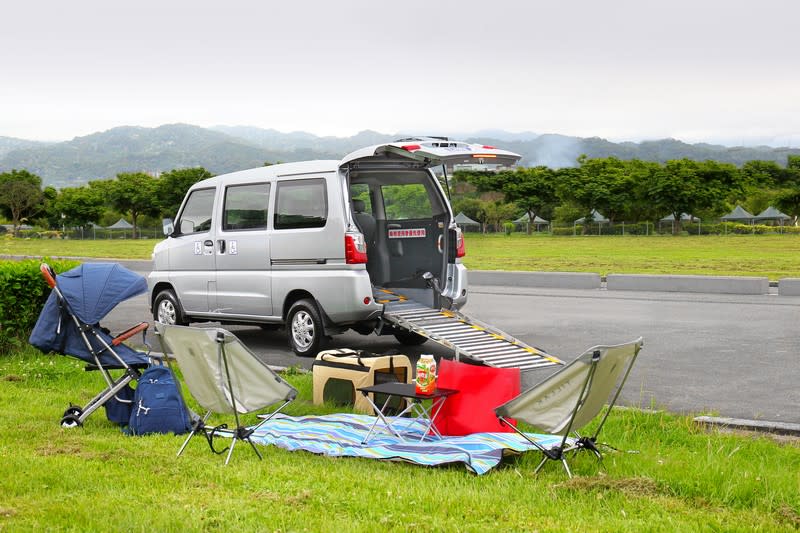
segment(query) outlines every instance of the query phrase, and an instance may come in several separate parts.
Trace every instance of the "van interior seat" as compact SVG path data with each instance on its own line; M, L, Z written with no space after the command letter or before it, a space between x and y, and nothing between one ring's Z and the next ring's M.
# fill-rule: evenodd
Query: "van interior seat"
M363 233L367 248L368 261L366 267L373 284L382 285L388 281L389 277L389 260L385 246L380 246L378 242L378 237L377 222L373 215L366 212L365 201L357 199L352 199L355 221Z
M375 247L376 225L376 219L369 213L365 212L365 203L363 200L353 199L354 216L357 224L364 235L368 250L368 252L373 251Z

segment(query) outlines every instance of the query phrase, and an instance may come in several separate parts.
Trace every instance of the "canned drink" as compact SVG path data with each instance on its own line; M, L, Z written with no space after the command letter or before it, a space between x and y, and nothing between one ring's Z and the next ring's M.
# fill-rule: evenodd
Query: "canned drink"
M422 354L419 359L416 365L416 392L419 394L432 394L436 388L436 363L432 354Z

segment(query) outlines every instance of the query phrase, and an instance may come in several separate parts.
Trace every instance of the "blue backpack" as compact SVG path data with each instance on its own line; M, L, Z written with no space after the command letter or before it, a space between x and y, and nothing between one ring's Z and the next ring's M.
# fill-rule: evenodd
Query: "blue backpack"
M181 434L191 430L191 422L188 410L184 402L174 375L168 367L159 365L152 365L147 368L139 379L134 394L132 409L129 422L129 432L134 435L143 435L151 433L168 433Z

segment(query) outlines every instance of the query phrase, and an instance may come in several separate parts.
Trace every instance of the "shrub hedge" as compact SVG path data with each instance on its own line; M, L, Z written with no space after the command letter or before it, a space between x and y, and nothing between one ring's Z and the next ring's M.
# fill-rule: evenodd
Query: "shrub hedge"
M25 260L21 261L3 260L0 264L0 355L4 355L26 344L50 290L39 269L40 260ZM80 264L76 261L62 260L47 260L48 264L58 273L68 270Z

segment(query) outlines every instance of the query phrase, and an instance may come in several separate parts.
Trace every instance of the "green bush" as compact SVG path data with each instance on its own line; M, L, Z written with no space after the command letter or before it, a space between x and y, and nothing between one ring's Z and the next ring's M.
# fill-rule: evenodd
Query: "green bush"
M37 319L50 290L39 269L40 261L36 260L12 261L0 261L0 355L4 355L26 344L31 331ZM79 264L75 261L54 260L47 263L58 273L68 270Z

